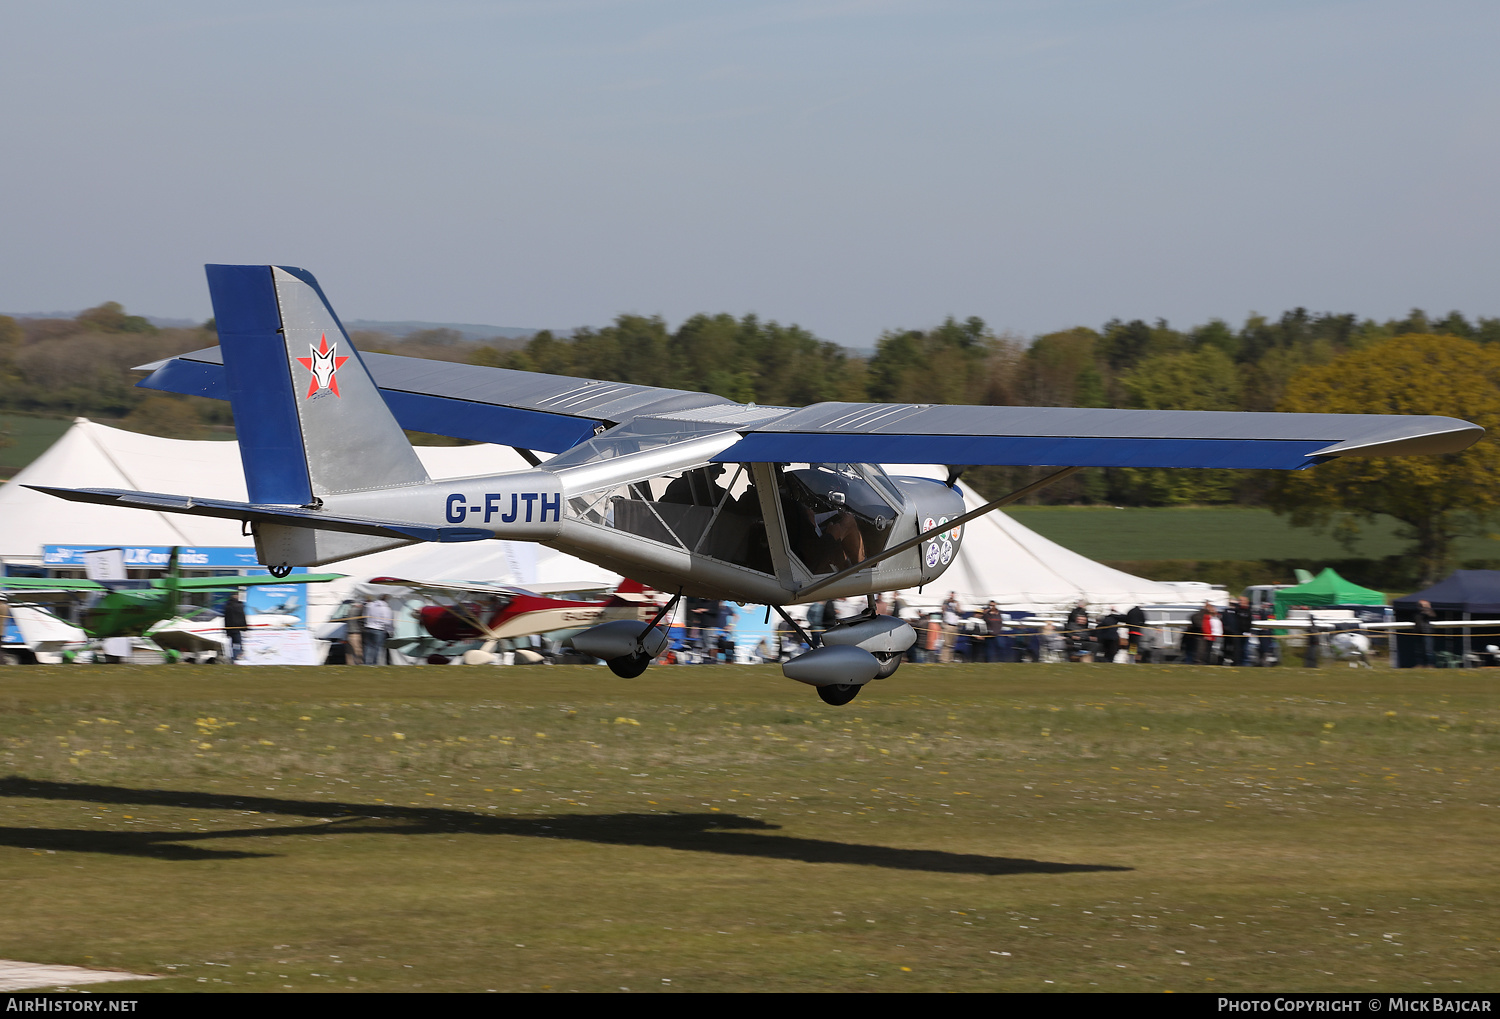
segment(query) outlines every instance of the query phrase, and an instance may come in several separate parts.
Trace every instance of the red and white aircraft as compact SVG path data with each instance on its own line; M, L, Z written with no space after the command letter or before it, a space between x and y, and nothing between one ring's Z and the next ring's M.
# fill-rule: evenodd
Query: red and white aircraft
M496 640L569 629L580 629L608 620L625 619L649 622L661 604L656 592L633 580L626 579L604 600L571 600L539 594L516 587L483 584L432 583L393 577L378 577L368 583L404 587L438 602L419 610L420 623L429 634L442 641Z

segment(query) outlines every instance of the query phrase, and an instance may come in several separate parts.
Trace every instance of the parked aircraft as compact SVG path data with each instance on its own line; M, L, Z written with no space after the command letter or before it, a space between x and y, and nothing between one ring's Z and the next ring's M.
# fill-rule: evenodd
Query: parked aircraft
M156 623L176 617L182 612L181 599L184 594L208 591L226 591L264 585L286 585L288 580L276 577L184 577L178 570L179 548L173 547L164 576L142 580L124 579L124 569L117 570L119 579L89 579L0 577L0 591L12 604L58 605L62 603L83 603L76 623L92 638L141 636ZM342 574L300 574L293 583L320 583L342 578Z
M145 632L144 636L163 649L189 655L201 656L209 653L221 660L230 644L222 613L209 608L201 608L157 623ZM294 613L274 609L268 612L246 614L246 624L251 631L297 627L303 623L302 618Z
M497 640L570 629L580 629L605 620L628 619L643 623L651 620L659 606L644 585L627 579L621 582L609 597L598 601L557 598L514 587L497 585L423 582L392 577L376 577L367 583L403 587L438 603L419 609L418 618L426 632L442 641Z
M868 612L807 640L811 650L783 664L786 676L813 685L828 703L848 703L868 681L893 674L916 635L904 621L876 613L874 593L933 583L954 559L965 523L1087 466L1300 469L1334 457L1454 453L1477 441L1484 429L1459 419L1437 417L824 403L800 409L737 404L716 395L357 352L311 273L287 266L207 266L221 346L151 364L145 387L230 400L250 497L244 502L106 489L39 488L71 500L238 519L253 532L261 561L276 574L420 541L457 542L499 538L537 541L675 594L649 623L611 619L576 636L573 644L623 676L639 675L668 644L659 620L685 595L767 604L795 626L783 606L838 597L867 596ZM526 455L533 468L485 477L432 481L403 434L405 428L509 445ZM967 513L953 483L967 465L1053 465L1053 474ZM876 463L952 463L948 483L888 476Z

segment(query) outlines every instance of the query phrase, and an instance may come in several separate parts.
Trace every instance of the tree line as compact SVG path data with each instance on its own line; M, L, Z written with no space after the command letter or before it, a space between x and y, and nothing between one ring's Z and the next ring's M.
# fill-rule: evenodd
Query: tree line
M1220 318L1183 330L1164 322L1111 320L1098 328L1076 327L1027 338L994 331L979 318L950 318L934 328L890 330L880 336L870 357L861 357L800 327L749 316L696 314L673 329L659 316L620 315L612 324L563 336L544 330L522 344L476 343L450 330L432 329L402 337L359 331L352 336L359 349L714 393L741 402L794 407L827 400L1203 410L1292 410L1450 414L1500 428L1500 339L1500 318L1432 317L1420 310L1385 322L1296 308L1275 319L1253 314L1236 329ZM0 319L0 410L119 419L124 428L192 438L231 423L227 403L136 390L136 365L214 344L214 322L191 329L160 329L110 301L70 319ZM1323 524L1353 543L1361 516L1339 508L1379 482L1367 472L1335 484L1338 474L1325 469L1288 479L1281 471L1098 469L1082 472L1041 493L1036 501L1147 506L1198 504L1269 505L1301 522ZM1445 556L1443 535L1473 527L1489 513L1487 477L1445 482L1437 466L1396 486L1409 502L1438 499L1446 521L1410 523L1418 509L1394 507L1429 562ZM1037 478L1035 468L978 468L964 475L980 491L1001 493ZM1442 496L1422 495L1422 484L1442 486Z

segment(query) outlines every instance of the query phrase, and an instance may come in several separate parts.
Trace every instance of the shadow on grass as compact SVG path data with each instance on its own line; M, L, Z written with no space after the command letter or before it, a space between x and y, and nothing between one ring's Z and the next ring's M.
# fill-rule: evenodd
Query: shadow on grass
M461 832L640 846L817 863L852 864L906 870L987 875L1127 871L1128 867L1060 863L929 850L912 850L765 834L779 827L757 819L731 814L561 814L537 818L499 817L446 808L403 807L389 804L346 803L41 781L13 776L0 780L0 797L242 812L318 818L316 824L207 831L94 831L71 829L0 828L0 846L144 856L172 860L231 859L277 855L272 853L212 848L196 844L212 840L342 834L420 835Z

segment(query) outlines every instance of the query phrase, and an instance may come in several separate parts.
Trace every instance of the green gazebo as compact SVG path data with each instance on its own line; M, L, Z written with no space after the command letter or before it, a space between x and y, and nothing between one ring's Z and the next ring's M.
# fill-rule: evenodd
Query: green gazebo
M1309 607L1335 605L1386 605L1386 598L1382 593L1353 583L1343 578L1331 568L1326 568L1310 581L1277 591L1275 598L1275 613L1278 620L1287 618L1285 614L1291 607Z

